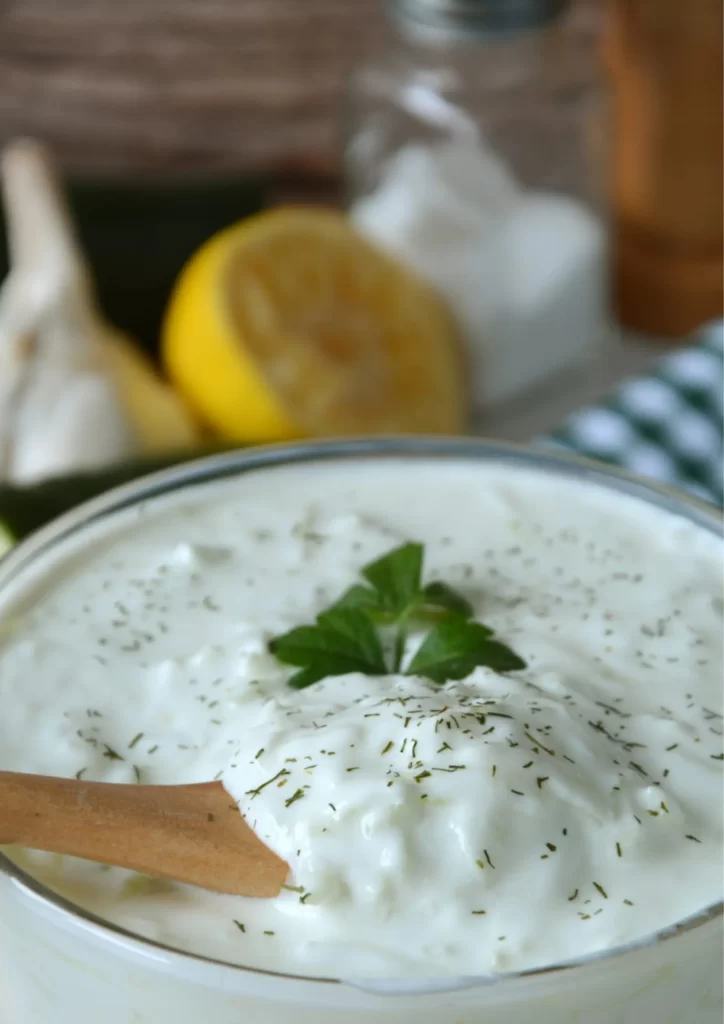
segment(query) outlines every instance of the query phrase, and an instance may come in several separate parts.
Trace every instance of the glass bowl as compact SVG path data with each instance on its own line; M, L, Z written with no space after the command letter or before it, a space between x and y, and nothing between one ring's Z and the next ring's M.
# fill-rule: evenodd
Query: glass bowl
M303 978L244 968L181 952L129 933L62 899L0 854L0 999L6 1024L194 1024L286 1024L293 1017L295 1024L477 1024L516 1024L530 1019L542 1024L722 1024L723 915L721 902L643 941L583 958L517 974L407 981L371 981ZM394 458L487 461L561 475L625 494L679 516L712 533L722 533L719 510L691 498L582 459L532 447L477 440L408 438L298 444L255 449L211 457L147 477L77 508L17 545L0 563L0 620L6 587L43 574L43 567L103 520L150 499L225 478L287 464Z

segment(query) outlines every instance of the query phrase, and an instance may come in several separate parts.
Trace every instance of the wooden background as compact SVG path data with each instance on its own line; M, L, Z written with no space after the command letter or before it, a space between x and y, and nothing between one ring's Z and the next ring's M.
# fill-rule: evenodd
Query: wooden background
M205 175L253 167L323 178L334 173L338 163L341 95L348 69L382 46L386 28L378 0L0 0L0 144L19 134L35 135L50 142L66 169L83 175L150 176L179 172ZM578 0L569 23L575 44L571 49L571 80L594 73L594 57L600 22L601 0Z

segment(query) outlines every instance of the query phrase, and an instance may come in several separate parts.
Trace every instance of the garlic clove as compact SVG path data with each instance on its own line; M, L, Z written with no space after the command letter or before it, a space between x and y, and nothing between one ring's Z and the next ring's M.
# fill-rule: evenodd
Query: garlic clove
M71 219L47 151L37 141L21 140L7 147L2 156L2 179L12 271L0 290L0 477L25 484L49 476L100 466L141 453L156 453L175 448L191 447L200 441L200 431L178 397L128 339L105 322L96 307L90 277L74 233Z

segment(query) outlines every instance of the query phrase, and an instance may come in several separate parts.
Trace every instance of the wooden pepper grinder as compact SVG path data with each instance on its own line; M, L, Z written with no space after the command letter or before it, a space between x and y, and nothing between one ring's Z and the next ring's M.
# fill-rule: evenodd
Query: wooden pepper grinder
M723 274L723 205L722 0L610 0L605 54L612 81L612 119L613 287L615 310L622 324L636 330L675 338L724 313Z

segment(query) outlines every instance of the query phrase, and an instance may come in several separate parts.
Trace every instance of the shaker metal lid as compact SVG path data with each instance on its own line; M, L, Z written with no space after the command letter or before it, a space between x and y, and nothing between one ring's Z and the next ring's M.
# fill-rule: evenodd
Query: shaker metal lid
M528 31L545 25L552 21L568 6L569 0L389 0L391 15L403 30L417 36L458 41L488 36Z

